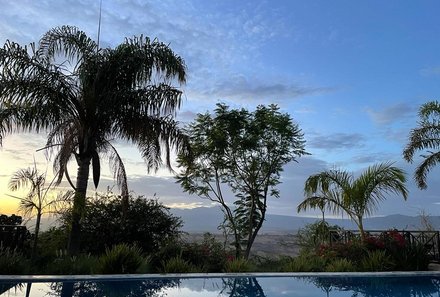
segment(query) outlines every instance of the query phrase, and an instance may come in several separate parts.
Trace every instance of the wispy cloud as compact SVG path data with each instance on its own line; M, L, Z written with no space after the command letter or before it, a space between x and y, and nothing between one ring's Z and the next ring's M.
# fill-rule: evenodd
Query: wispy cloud
M391 124L395 122L402 121L406 119L410 116L414 114L416 110L415 107L406 103L397 103L397 104L384 108L380 110L376 110L371 108L366 109L366 111L370 117L376 124L385 125Z
M430 67L424 68L420 70L420 74L423 76L436 76L440 75L440 66L433 66L435 67Z
M325 93L333 91L334 89L330 87L320 87L306 86L299 83L291 82L284 83L280 82L263 82L251 77L247 77L244 75L237 75L226 80L218 81L207 88L189 94L189 96L200 96L203 98L211 98L211 100L221 100L226 99L246 101L254 101L258 102L262 101L271 102L278 102L301 97Z
M320 135L312 137L311 139L307 141L307 145L313 148L332 150L344 149L348 148L350 149L355 148L359 148L364 146L365 138L362 134L356 133L334 133L336 134L324 135Z

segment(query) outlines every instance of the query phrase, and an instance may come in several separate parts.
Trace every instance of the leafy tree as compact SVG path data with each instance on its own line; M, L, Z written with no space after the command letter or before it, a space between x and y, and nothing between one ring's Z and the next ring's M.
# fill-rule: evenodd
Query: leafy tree
M19 200L19 211L26 217L31 218L35 214L36 220L34 234L34 239L32 249L32 256L34 255L37 245L42 215L48 212L56 206L56 203L70 199L73 193L69 191L63 194L58 195L56 198L50 197L49 192L51 190L52 184L46 185L46 173L40 173L35 166L32 168L20 169L14 173L9 182L9 189L12 191L16 191L22 188L28 188L29 190L25 197L19 197L11 195L11 197Z
M393 193L398 195L402 195L405 200L407 199L408 191L405 185L406 179L404 171L396 167L392 166L392 163L381 163L381 164L370 166L356 180L351 173L340 170L333 170L325 171L311 176L306 180L304 190L306 197L297 207L298 212L306 210L310 208L320 208L323 204L330 211L336 214L344 212L353 220L358 227L363 239L365 237L363 223L364 216L369 216L378 208L378 204L386 198L385 194Z
M81 241L82 251L94 254L100 254L104 253L106 249L118 244L125 244L136 245L142 249L145 253L150 254L159 250L164 244L180 235L181 220L168 212L168 209L156 200L148 199L141 196L135 198L130 196L124 224L120 224L122 213L123 203L119 197L109 193L105 195L101 195L95 198L88 199L83 218L83 225ZM67 212L62 218L62 222L61 229L66 229L70 221L71 212Z
M118 184L121 188L124 201L128 202L128 192L125 167L120 156L110 141L118 138L137 145L147 165L148 170L156 169L163 163L162 154L166 157L165 163L170 169L170 151L173 147L178 151L184 150L186 138L173 119L174 113L179 106L182 92L172 85L176 83L184 83L186 76L184 61L166 45L158 41L142 37L132 37L115 48L100 49L94 41L76 27L62 26L48 31L41 39L37 48L34 44L23 47L16 43L8 41L0 50L0 140L7 133L30 130L48 132L46 147L49 151L55 150L54 167L59 183L65 176L75 190L69 247L69 251L73 254L78 253L81 230L81 220L86 202L86 194L90 165L93 169L92 175L95 187L98 186L100 174L100 157L107 154ZM78 165L76 185L72 183L67 170L67 164L74 157Z
M420 156L424 159L418 166L414 174L414 178L419 188L423 189L427 188L426 178L430 170L437 165L440 160L440 103L437 101L432 101L426 103L421 106L418 113L419 117L418 127L411 130L409 137L409 141L403 152L404 159L409 162L413 162L415 153L419 151L425 152Z
M13 226L21 225L22 223L22 217L17 215L13 214L10 216L8 216L3 214L1 215L0 216L0 225L15 225Z
M199 196L219 204L225 216L225 228L234 238L234 244L237 257L242 256L248 258L253 242L265 219L268 197L279 197L279 192L276 186L280 183L280 174L285 164L305 154L303 135L297 125L293 123L289 115L281 113L276 105L258 106L254 112L250 112L244 109L230 109L224 104L218 104L213 117L209 113L199 114L195 121L187 129L190 140L191 153L187 154L182 153L178 155L178 163L183 170L176 178L185 191ZM224 194L225 186L235 194L236 201L234 206L230 206Z

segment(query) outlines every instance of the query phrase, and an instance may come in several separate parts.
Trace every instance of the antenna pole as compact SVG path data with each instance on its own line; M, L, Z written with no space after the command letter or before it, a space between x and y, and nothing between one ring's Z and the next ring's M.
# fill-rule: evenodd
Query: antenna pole
M98 27L97 44L97 53L99 50L100 37L101 25L101 20L102 4L102 0L100 0L99 17Z

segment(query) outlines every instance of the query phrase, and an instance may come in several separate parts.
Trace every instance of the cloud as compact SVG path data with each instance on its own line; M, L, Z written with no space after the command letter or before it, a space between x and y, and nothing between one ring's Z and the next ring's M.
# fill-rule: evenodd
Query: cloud
M313 137L307 141L307 145L313 148L329 150L338 149L344 149L348 148L350 149L364 147L365 137L358 133L336 133L329 135L321 135Z
M218 81L212 85L198 91L194 93L194 96L200 96L204 98L210 98L216 100L229 99L251 101L281 101L311 95L315 95L333 91L334 89L330 87L311 87L293 82L263 82L256 78L248 77L244 75L238 75L224 80Z
M415 114L416 110L415 107L406 103L400 103L396 104L380 110L381 111L374 110L369 108L366 111L372 120L377 124L382 125L386 125L401 121L402 121Z
M436 66L434 67L430 67L424 68L419 71L420 75L425 76L436 76L440 75L440 66Z

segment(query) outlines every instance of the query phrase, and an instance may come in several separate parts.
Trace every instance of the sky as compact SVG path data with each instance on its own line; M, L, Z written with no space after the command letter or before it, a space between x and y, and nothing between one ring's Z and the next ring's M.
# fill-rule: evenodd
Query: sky
M417 215L422 212L432 215L440 215L440 181L439 168L429 172L427 190L418 190L413 180L413 173L420 157L412 165L404 161L402 155L410 130L417 126L417 112L420 104L440 98L440 1L418 1L401 0L381 1L319 0L301 1L277 0L268 1L204 0L157 1L133 0L102 0L101 47L115 47L127 37L143 34L166 43L185 60L188 71L187 83L183 86L184 100L177 117L183 125L192 121L197 114L213 110L217 102L223 102L235 108L243 107L252 110L259 104L278 104L283 112L288 112L304 133L307 151L311 154L285 166L280 187L281 198L269 200L268 214L297 215L296 206L304 199L303 190L305 180L312 174L331 169L349 170L356 176L369 166L381 162L392 162L407 172L409 196L407 201L391 195L374 214L379 216L393 214ZM24 44L37 41L47 31L56 26L71 25L78 27L96 40L99 14L99 0L38 0L0 0L0 45L9 40ZM156 175L149 174L137 150L127 143L114 142L124 160L128 173L130 190L139 195L158 198L167 206L184 208L211 206L207 201L183 193L170 172L161 169ZM33 165L35 159L39 169L52 174L50 161L40 148L44 147L46 134L23 133L5 136L0 153L0 213L13 213L17 202L9 197L8 181L14 171ZM98 191L105 191L113 182L111 171L104 171ZM70 172L76 172L73 163ZM300 215L315 215L311 212Z

